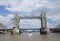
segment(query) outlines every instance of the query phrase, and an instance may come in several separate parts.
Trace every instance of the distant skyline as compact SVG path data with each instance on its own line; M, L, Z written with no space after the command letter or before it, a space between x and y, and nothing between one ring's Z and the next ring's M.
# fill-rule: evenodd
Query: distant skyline
M15 14L16 11L18 11L19 14L20 14L20 16L40 16L42 10L46 11L46 16L48 19L47 19L47 24L48 26L47 26L49 29L50 27L52 28L52 27L55 27L57 24L60 24L60 0L0 0L0 23L2 23L6 25L12 22L13 21L9 22L13 18L13 14ZM41 27L41 23L40 23L41 21L39 19L32 19L32 20L28 19L27 20L22 20L20 21L20 26L21 28L40 28ZM11 28L12 25L9 27L8 28ZM9 22L9 23L8 22Z

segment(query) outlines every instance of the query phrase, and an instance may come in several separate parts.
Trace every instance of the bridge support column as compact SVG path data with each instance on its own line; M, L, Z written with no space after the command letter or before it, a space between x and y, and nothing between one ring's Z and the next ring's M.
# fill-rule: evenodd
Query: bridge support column
M13 28L11 32L11 34L21 34L21 30L20 32L19 27L20 17L18 13L14 14L13 26Z
M42 10L41 17L41 25L40 34L47 34L48 33L47 28L46 17L46 12L43 12Z

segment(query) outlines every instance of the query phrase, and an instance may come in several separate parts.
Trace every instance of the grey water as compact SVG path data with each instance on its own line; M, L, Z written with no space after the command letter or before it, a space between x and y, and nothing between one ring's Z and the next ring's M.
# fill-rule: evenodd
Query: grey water
M60 33L52 33L45 35L47 34L42 35L39 33L22 33L21 35L17 34L12 35L9 33L7 34L0 34L0 41L60 41Z

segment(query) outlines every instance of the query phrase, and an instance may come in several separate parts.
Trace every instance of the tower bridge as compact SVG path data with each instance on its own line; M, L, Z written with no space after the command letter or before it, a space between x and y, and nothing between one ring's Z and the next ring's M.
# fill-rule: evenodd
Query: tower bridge
M19 14L18 13L14 14L13 23L13 29L11 33L20 33L21 35L21 31L19 29L19 23L21 19L41 19L41 25L40 34L47 34L48 33L47 26L46 16L46 12L42 11L41 14L41 16L30 16L32 17L27 16L23 17L19 16ZM25 30L26 30L26 29L25 28Z

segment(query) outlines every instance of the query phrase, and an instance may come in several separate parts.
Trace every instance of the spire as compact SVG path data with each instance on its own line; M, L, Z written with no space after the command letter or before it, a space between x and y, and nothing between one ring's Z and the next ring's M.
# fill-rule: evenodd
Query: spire
M42 10L41 15L42 18L46 18L46 11Z

